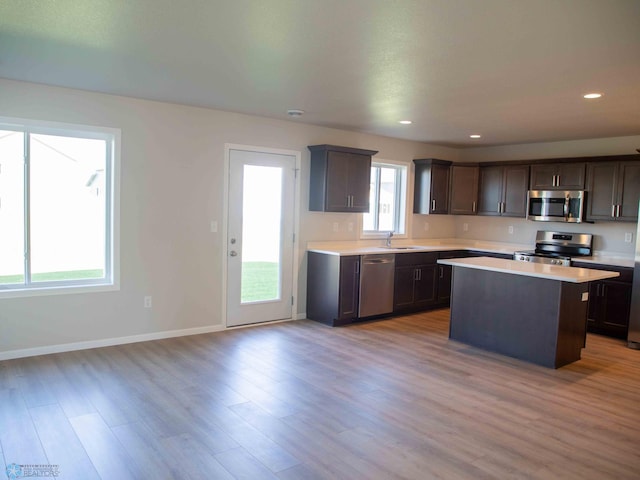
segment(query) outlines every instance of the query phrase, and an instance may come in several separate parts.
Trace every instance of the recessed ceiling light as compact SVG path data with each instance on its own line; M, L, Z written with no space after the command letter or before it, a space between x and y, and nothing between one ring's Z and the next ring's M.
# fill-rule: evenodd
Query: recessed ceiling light
M582 96L586 99L594 99L602 97L602 95L601 93L597 93L593 92L595 93L589 93Z
M405 125L413 124L412 123L412 121L410 120L400 120L398 123Z
M472 134L471 133L470 138L474 139L478 139L481 138L481 135L477 134Z
M292 117L299 117L303 115L305 113L304 110L296 109L289 109L288 111L287 109L287 114Z

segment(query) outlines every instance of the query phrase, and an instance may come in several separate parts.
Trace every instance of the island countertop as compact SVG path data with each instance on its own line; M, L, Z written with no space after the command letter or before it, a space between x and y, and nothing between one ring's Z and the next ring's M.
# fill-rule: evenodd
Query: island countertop
M585 268L568 267L553 265L547 265L510 260L486 257L476 257L474 258L452 259L442 259L438 260L438 264L450 265L454 267L460 267L526 276L573 283L582 283L612 278L619 276L618 272L589 269Z

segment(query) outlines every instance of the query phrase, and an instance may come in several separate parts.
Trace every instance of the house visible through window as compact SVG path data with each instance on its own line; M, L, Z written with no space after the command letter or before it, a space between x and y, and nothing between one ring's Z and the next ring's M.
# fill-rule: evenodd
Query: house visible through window
M371 168L370 201L370 212L363 214L363 233L387 232L392 231L399 234L405 233L406 184L407 166L379 163L373 163Z
M75 131L8 124L0 124L0 291L108 284L113 284L112 257L112 238L113 150L114 138L112 134L98 131Z

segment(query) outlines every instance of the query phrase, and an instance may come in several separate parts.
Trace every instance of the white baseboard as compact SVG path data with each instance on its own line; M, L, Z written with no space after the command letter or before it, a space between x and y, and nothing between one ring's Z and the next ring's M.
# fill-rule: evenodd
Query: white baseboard
M187 329L174 330L145 334L88 341L46 346L0 352L0 361L48 354L88 349L155 340L214 332L225 330L225 327L221 325L199 327Z
M307 318L306 316L306 312L304 313L300 313L296 314L294 319L297 320L302 320Z

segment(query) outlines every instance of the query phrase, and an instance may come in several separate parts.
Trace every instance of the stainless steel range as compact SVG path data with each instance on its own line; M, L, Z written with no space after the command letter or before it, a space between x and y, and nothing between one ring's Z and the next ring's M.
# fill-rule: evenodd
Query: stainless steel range
M537 263L565 266L570 266L572 257L581 256L588 256L592 255L592 247L593 235L587 234L543 231L538 231L536 237L535 251L522 251L514 253L514 260Z

